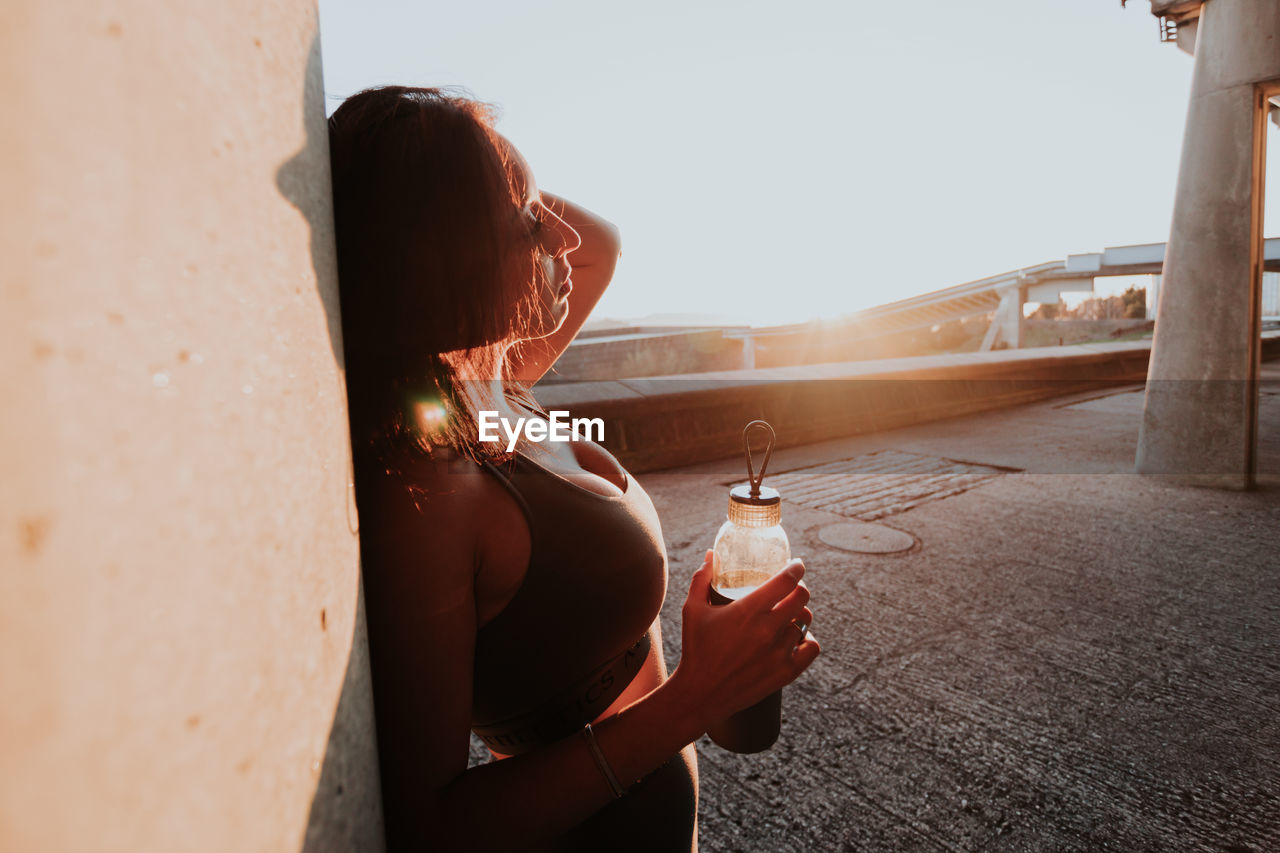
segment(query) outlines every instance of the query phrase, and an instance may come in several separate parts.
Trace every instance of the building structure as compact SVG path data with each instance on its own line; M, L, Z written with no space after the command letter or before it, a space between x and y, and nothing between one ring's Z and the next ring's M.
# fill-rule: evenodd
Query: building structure
M1187 482L1233 488L1251 488L1256 476L1257 413L1264 241L1262 229L1266 120L1280 93L1280 5L1272 0L1152 0L1151 9L1161 22L1161 35L1194 52L1193 80L1156 321L1156 330L1145 396L1143 421L1135 462L1138 472L1169 476Z
M379 851L383 845L368 652L363 624L357 521L353 496L316 0L159 4L136 0L86 5L13 0L0 33L7 115L0 132L0 182L6 187L0 289L0 637L0 851Z

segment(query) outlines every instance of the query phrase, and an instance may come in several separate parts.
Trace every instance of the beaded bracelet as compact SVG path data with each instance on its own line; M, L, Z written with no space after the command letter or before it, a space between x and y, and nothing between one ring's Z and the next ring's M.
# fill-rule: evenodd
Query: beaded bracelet
M626 793L605 757L599 746L591 725L587 724L583 730L584 735L595 762L611 788L615 798L622 798Z

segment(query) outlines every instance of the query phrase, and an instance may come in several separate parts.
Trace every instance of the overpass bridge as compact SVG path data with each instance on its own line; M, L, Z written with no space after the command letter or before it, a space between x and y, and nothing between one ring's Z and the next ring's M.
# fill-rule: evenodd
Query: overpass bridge
M1057 302L1063 292L1093 292L1095 278L1162 273L1166 247L1163 242L1106 248L1103 252L1069 255L1064 259L1016 269L929 293L876 306L846 316L842 321L864 339L922 328L981 314L993 314L992 321L980 349L989 350L1002 343L1011 349L1022 346L1023 307L1028 302ZM726 336L746 337L748 353L756 341L774 334L791 334L801 327L787 326L774 329L745 329L735 332L726 331ZM1280 271L1280 237L1264 241L1264 269L1273 272ZM1278 313L1277 305L1264 306L1264 313Z

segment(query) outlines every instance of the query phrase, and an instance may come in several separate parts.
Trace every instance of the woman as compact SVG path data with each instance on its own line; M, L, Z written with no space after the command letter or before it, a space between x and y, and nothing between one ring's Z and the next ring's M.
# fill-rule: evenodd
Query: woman
M330 120L340 282L385 817L389 849L696 850L697 776L693 742L707 727L791 682L819 653L794 623L812 621L799 561L739 602L718 608L709 604L710 557L695 574L683 612L681 663L668 678L657 615L666 589L666 558L657 517L646 494L605 450L592 442L500 444L478 442L478 412L488 410L510 419L542 416L526 389L541 377L573 338L611 278L620 249L616 228L582 208L538 189L523 157L495 131L483 105L439 90L385 87L348 98ZM468 770L469 729L486 741L497 760Z

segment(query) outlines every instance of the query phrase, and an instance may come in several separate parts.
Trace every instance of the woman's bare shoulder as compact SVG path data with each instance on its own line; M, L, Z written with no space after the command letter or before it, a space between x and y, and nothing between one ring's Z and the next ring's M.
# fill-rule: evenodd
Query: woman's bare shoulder
M364 479L381 500L412 505L419 514L425 514L429 503L438 511L449 511L452 507L467 508L492 496L495 483L478 463L445 447L432 453L406 453L365 466Z
M475 551L481 537L485 506L502 488L475 463L463 458L421 454L367 464L358 472L357 493L362 541L378 553L411 560L417 555L432 554L437 562L453 557L450 561L467 566L475 561L466 558Z
M525 575L532 547L523 512L501 482L468 457L437 455L433 459L423 456L406 465L380 470L379 500L361 503L361 537L371 561L365 570L396 580L404 595L387 606L400 607L425 595L440 601L457 601L468 596L482 625L506 604ZM366 527L366 506L374 513L369 522L373 529Z

